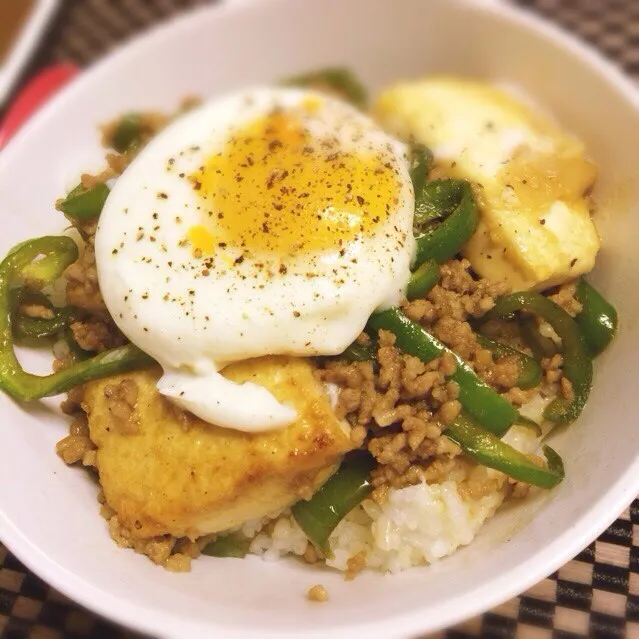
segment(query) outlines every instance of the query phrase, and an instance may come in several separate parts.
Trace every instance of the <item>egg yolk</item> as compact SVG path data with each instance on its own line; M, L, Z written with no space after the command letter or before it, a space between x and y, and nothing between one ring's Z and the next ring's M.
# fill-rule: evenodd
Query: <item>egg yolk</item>
M358 237L366 237L395 210L399 200L400 184L396 171L385 154L367 149L364 133L352 132L349 150L344 150L343 140L332 133L323 137L313 136L304 124L302 115L316 115L319 106L313 102L296 110L275 110L259 118L230 136L221 152L211 157L190 178L194 188L206 204L201 208L208 212L202 224L190 229L188 238L194 251L211 254L214 244L234 246L253 253L272 253L282 256L338 248Z

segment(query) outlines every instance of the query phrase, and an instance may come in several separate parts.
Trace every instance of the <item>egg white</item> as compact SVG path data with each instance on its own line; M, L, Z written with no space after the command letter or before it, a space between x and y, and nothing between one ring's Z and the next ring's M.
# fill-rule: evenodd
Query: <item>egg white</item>
M263 266L258 256L244 259L238 246L215 247L214 265L206 269L185 240L188 229L201 223L203 202L187 178L223 147L234 129L276 107L289 109L318 94L303 90L282 88L256 88L212 100L176 120L145 147L116 183L101 214L95 242L99 283L108 310L126 337L161 363L165 373L158 385L159 391L205 420L220 426L245 430L260 430L284 426L295 419L295 410L280 404L265 388L249 383L238 385L218 374L229 363L270 354L288 354L302 356L339 354L359 335L373 311L399 303L405 291L414 247L412 232L414 198L404 145L386 135L371 119L339 100L321 96L321 107L307 124L314 136L333 134L346 151L357 153L364 148L383 152L399 181L398 199L391 214L369 234L343 245L288 259L286 272L274 271L273 265ZM313 277L309 277L309 259L313 265ZM208 212L214 221L216 211Z

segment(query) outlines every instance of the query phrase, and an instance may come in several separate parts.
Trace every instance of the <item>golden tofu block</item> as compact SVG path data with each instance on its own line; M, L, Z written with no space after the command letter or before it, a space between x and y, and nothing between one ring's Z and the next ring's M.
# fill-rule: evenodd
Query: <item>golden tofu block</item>
M346 423L336 418L321 382L315 378L313 365L306 359L274 356L240 362L224 369L224 375L239 383L249 381L265 386L280 401L296 408L299 417L291 426L266 432L248 433L211 425L188 413L188 417L157 392L156 383L162 372L158 369L134 372L88 383L85 388L83 407L87 413L91 437L97 447L97 465L107 504L116 512L121 523L138 539L167 534L192 538L237 527L248 520L262 517L288 507L303 497L309 497L337 468L344 453L353 448ZM129 418L117 397L119 388L126 388L124 395L135 398Z
M600 244L596 229L590 215L588 194L596 178L597 168L587 157L583 144L525 102L488 83L458 78L435 77L399 84L385 90L378 98L374 111L376 118L384 128L403 139L421 142L432 149L436 163L433 176L465 179L471 182L480 210L480 225L462 252L478 274L493 281L506 281L513 290L543 290L575 278L592 270Z

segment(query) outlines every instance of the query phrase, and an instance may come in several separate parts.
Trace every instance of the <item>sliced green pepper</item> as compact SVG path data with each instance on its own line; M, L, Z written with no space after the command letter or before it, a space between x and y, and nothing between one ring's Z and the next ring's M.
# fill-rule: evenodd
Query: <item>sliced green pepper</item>
M330 550L328 540L331 534L338 524L348 513L371 493L373 488L370 482L370 474L376 463L371 455L362 451L354 451L346 456L338 471L307 501L299 501L293 506L292 511L294 518L307 537L324 556L330 556Z
M547 458L548 468L538 466L526 456L476 424L466 416L462 414L453 421L444 432L446 436L459 445L466 454L485 466L500 471L517 480L544 488L552 488L562 481L564 477L564 467L560 456L550 446L544 446L543 451Z
M538 423L531 419L520 414L517 421L517 425L522 426L531 430L535 433L536 437L541 437L543 434L541 427Z
M551 357L558 353L558 348L553 340L540 334L537 322L534 317L522 317L518 324L521 337L531 350L535 359L540 360L544 358Z
M217 537L215 540L205 546L202 550L202 554L209 556L218 557L244 558L248 553L251 541L244 536L238 533L231 533L226 535Z
M453 180L436 180L428 183L422 193L428 193L430 198L423 197L419 206L423 209L419 214L416 210L415 236L416 247L415 265L421 265L426 259L442 263L455 256L474 233L479 222L479 215L470 185L467 181ZM438 224L429 224L423 229L424 223L443 218Z
M412 274L407 287L406 294L407 299L411 300L425 297L428 293L438 282L440 278L440 268L436 261L427 260L415 271Z
M376 359L378 348L377 340L371 338L370 342L364 345L354 341L347 349L337 356L340 359L352 362L359 362L368 361Z
M428 181L420 185L418 176L412 177L415 194L414 232L415 236L434 230L438 224L449 217L459 207L461 186L465 183L459 180L443 179Z
M423 327L408 318L396 308L372 315L367 326L376 331L383 329L394 333L397 346L403 351L418 358L426 363L449 352L454 358L456 363L456 369L451 378L459 384L459 401L469 414L490 431L500 436L518 419L518 413L512 405L480 379L466 362L428 332Z
M77 260L79 253L78 248L74 241L68 237L62 238L55 238L59 240L60 250L40 255L37 259L29 263L21 270L20 277L27 284L30 289L40 289L62 276L67 267ZM20 243L8 253L7 257L20 250L25 246L29 244L32 240Z
M582 278L577 285L575 297L583 307L576 320L582 331L587 343L589 351L593 357L602 353L612 340L617 330L618 319L616 309L591 285Z
M413 157L410 170L410 175L413 186L415 198L415 224L421 224L429 220L427 219L422 220L419 216L423 214L421 210L422 203L422 199L426 198L425 206L431 198L425 191L429 183L428 176L432 167L434 159L432 151L426 146L419 144L413 144L411 147Z
M65 328L73 318L75 310L70 307L56 308L46 296L38 291L31 290L26 287L19 287L11 290L11 306L13 315L12 324L14 337L21 339L36 339L53 336ZM19 306L25 304L36 304L51 310L54 316L50 318L35 318L26 316L19 313Z
M95 186L87 190L80 185L76 187L62 200L57 204L57 208L70 217L79 220L87 220L99 216L102 210L110 191L109 187L103 183Z
M22 276L25 268L40 256L44 256L41 261L49 265L48 284L56 279L77 257L77 247L71 238L47 236L28 241L12 252L0 263L0 387L18 400L32 400L59 394L87 381L150 365L154 362L150 357L131 344L101 353L83 362L77 363L56 373L45 376L30 374L23 370L14 353L12 339L12 330L11 283ZM56 255L56 259L49 259Z
M477 334L477 341L482 348L489 350L498 358L509 356L513 356L517 357L518 376L516 385L522 389L528 389L533 388L541 382L542 378L542 370L540 364L533 358L520 351L505 344L487 337L481 334Z
M135 113L130 113L123 116L120 120L112 135L111 144L114 149L120 153L123 153L130 149L133 145L137 146L140 142L141 130L141 119L139 114Z
M351 70L340 67L330 67L294 76L285 80L284 84L311 88L320 91L327 91L338 95L358 108L362 110L366 108L367 102L367 91Z
M497 317L508 318L518 311L535 313L550 324L557 334L561 338L564 364L563 369L564 376L571 382L574 396L572 402L560 397L552 401L545 410L544 416L551 421L564 424L571 423L580 415L587 401L592 383L593 369L586 341L577 323L559 306L544 296L531 292L520 292L499 298L491 311L485 316L486 320Z
M38 305L53 311L55 307L49 298L39 290L32 289L24 286L11 289L11 294L12 308L16 310L22 305Z
M17 315L13 321L13 335L19 339L37 339L54 336L66 327L73 316L73 311L70 309L60 309L53 318L33 318Z

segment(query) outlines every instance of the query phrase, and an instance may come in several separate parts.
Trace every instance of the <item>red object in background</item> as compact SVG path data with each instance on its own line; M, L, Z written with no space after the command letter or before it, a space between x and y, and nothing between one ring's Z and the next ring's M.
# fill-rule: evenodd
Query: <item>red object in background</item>
M78 66L72 63L61 63L47 67L38 73L21 88L16 97L7 109L5 116L0 124L0 151L9 140L35 111L78 74L80 70Z

